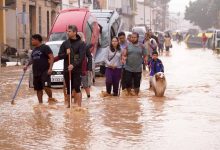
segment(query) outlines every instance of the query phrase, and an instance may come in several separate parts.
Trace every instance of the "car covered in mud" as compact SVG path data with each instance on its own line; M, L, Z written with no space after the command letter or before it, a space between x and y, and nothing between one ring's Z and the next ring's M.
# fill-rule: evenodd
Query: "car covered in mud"
M93 46L90 50L94 57L96 55L96 51L99 43L100 32L100 28L96 18L92 14L88 9L82 8L75 8L73 9L67 9L60 11L55 20L52 26L51 30L49 34L49 41L63 41L67 39L67 35L66 33L68 24L69 25L76 25L78 29L78 32L82 32L84 34L86 43L90 44L94 45Z
M97 72L101 71L101 74L105 73L104 72L102 68L104 68L104 57L110 44L111 40L111 38L118 35L118 34L122 29L123 24L121 18L117 12L118 11L110 10L92 10L91 13L96 17L99 24L101 28L101 35L99 41L100 44L97 50L97 52L95 56L96 73Z

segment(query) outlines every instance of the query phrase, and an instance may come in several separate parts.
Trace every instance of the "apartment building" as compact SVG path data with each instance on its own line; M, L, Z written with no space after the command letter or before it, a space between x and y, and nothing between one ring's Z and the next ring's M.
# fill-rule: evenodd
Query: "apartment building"
M6 9L4 14L5 18L4 24L5 24L6 39L5 44L18 49L29 49L31 46L31 35L37 33L41 34L42 35L44 39L46 39L50 30L52 24L60 8L61 1L59 0L7 0L6 2L5 0L5 5Z

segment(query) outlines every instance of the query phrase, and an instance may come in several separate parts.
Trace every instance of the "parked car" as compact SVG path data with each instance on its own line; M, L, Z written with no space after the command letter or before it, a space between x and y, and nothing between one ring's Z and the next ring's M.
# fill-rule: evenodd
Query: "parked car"
M220 51L220 30L214 30L213 35L212 42L213 42L212 46L213 45L212 49L214 50L218 50L219 53Z
M66 35L67 26L70 25L76 25L78 29L78 32L82 32L83 33L85 37L86 43L90 43L94 46L91 48L91 52L95 57L99 39L100 33L100 28L96 19L88 9L82 8L75 8L73 9L68 9L60 11L55 20L52 26L49 36L49 41L62 41L67 39L67 33Z
M63 60L58 60L60 61L55 62L53 65L51 77L51 86L54 87L62 87L63 85L64 78L63 77ZM64 42L62 41L50 41L52 42L47 42L46 45L48 45L51 49L53 52L54 56L57 56L61 45Z
M97 52L95 56L95 60L96 72L97 73L101 71L101 75L102 73L103 75L105 66L104 61L105 55L109 46L112 37L117 36L118 34L122 29L123 24L121 18L117 12L113 10L92 10L91 13L96 17L99 24L101 28L100 44L97 50Z

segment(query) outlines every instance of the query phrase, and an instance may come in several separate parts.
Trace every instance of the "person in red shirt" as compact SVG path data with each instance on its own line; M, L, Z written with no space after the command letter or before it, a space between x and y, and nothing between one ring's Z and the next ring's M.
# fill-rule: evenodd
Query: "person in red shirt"
M205 50L206 47L206 43L208 38L207 37L205 33L203 33L202 36L202 45Z

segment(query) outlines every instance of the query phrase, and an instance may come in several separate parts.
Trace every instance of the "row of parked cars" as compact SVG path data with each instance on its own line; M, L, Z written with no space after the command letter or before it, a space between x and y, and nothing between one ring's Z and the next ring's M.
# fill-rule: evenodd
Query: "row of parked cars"
M50 46L54 54L54 56L58 56L59 49L64 40L68 39L66 32L68 25L73 24L77 26L78 32L82 32L84 34L86 42L91 44L94 46L90 50L94 57L94 61L96 68L94 71L98 72L100 70L100 66L103 65L104 60L104 56L109 46L111 38L114 36L116 36L122 27L122 21L119 15L116 11L110 10L98 10L90 11L84 8L78 8L74 9L68 9L60 11L55 20L53 24L50 32L48 38L48 42L46 42L46 45ZM63 87L63 60L55 62L53 66L53 71L51 77L51 83L52 87ZM33 87L32 75L30 73L29 87Z
M202 47L202 41L201 43L202 36L204 32L199 32L198 30L194 29L190 29L187 33L185 39L185 41L188 46L188 47L193 48L193 47L200 48ZM206 47L213 50L217 50L220 51L220 30L218 29L210 29L205 32L207 38L208 38Z

